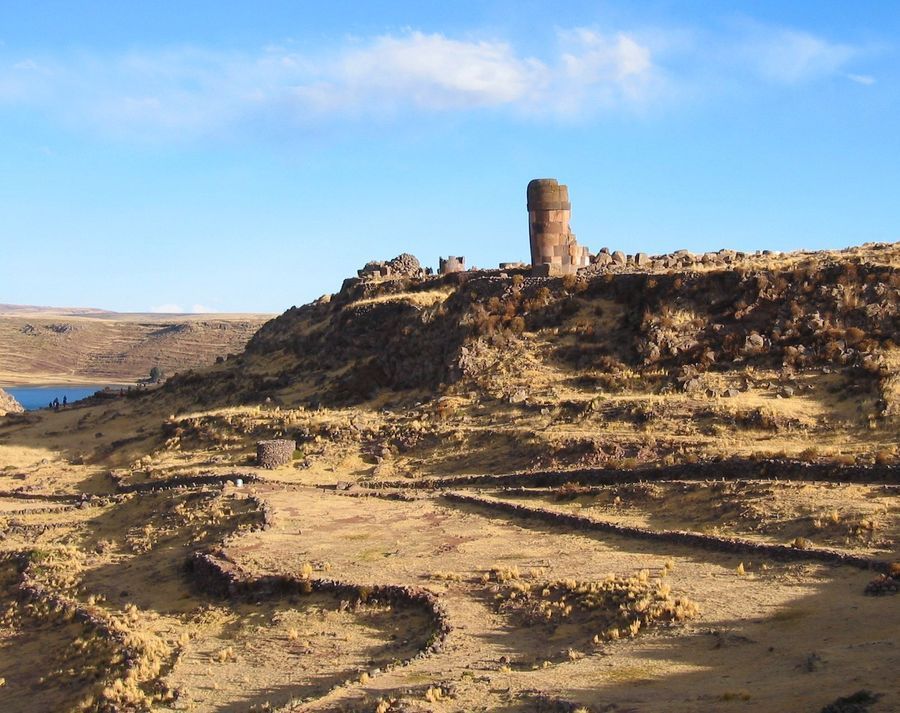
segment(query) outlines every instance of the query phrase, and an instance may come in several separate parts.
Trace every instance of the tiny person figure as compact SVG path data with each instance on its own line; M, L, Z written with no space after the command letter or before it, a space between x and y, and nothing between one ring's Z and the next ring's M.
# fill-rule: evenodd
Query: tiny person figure
M62 406L65 408L67 405L67 396L65 395L64 394L62 402Z
M58 411L60 407L59 397L56 397L53 402L53 406L54 410Z

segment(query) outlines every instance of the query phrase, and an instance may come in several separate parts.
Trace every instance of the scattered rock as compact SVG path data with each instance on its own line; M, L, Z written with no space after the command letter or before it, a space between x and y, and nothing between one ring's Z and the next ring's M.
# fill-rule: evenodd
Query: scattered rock
M528 394L524 389L519 389L521 390L516 391L513 395L509 397L509 403L513 404L522 403L527 400Z
M871 705L875 703L881 698L881 694L875 694L866 690L861 690L849 696L839 698L832 703L827 705L821 709L820 713L866 713Z
M880 596L897 594L900 590L900 580L894 577L883 574L877 577L866 586L864 593L870 596Z

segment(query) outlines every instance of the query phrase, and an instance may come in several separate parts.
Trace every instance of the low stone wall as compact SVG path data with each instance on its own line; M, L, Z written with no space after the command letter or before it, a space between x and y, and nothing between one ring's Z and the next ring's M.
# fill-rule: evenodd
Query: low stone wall
M296 441L288 439L275 439L273 440L261 441L257 443L257 449L256 462L258 466L269 469L273 469L290 462L296 449Z
M554 487L570 483L592 486L679 480L758 480L850 483L900 485L900 464L846 466L828 463L813 463L784 459L755 460L736 458L722 461L713 461L631 469L594 468L497 474L462 475L424 481L380 481L376 483L360 483L360 487L399 488L428 488L432 489L468 487L513 487L517 486Z
M150 492L180 488L192 488L210 485L223 485L241 478L244 484L259 481L253 474L240 474L179 476L162 480L118 485L116 489L118 493Z
M452 628L445 608L434 594L420 587L387 584L381 585L366 585L344 582L332 579L306 579L282 575L249 576L235 564L219 554L208 552L195 552L188 560L187 567L199 587L213 596L251 598L292 596L318 592L364 601L396 604L423 609L432 620L433 628L428 640L418 657L441 651Z
M477 506L580 530L598 531L625 537L653 540L737 554L754 554L783 560L818 561L832 564L845 565L885 572L889 571L891 565L886 561L819 548L797 548L786 545L761 543L742 538L716 536L680 530L656 530L634 526L629 526L558 511L454 492L444 493L444 498L452 502Z

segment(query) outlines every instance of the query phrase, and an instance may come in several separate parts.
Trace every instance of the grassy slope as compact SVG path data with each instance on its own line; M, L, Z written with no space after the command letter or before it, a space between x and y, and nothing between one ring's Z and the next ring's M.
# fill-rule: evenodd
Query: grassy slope
M241 351L245 343L268 317L262 315L181 315L90 313L83 310L59 310L6 306L0 313L0 382L7 384L55 382L76 383L127 383L146 376L152 366L159 366L168 373L210 364L219 356Z

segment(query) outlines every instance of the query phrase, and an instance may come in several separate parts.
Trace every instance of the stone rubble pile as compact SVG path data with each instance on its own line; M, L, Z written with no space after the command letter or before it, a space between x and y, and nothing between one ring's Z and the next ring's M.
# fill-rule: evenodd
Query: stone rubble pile
M414 255L407 253L402 254L388 261L370 261L361 269L356 272L361 279L371 278L410 277L423 277L426 273L419 261Z
M683 249L670 254L651 256L641 252L630 255L618 250L612 251L604 247L591 258L591 271L598 271L603 268L611 269L656 270L681 269L695 267L726 267L740 262L751 256L747 253L728 249L700 254L695 254ZM772 251L761 251L756 255L770 255Z
M893 595L900 592L900 580L887 574L881 574L869 583L866 587L864 592L866 595L875 596Z

